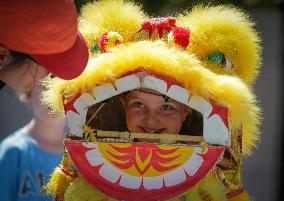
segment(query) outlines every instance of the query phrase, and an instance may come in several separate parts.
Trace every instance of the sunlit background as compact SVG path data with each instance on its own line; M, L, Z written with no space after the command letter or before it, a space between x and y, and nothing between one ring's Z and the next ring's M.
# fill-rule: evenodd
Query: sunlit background
M283 34L284 16L282 11L284 7L283 0L240 0L228 1L224 0L214 1L162 0L136 0L135 2L140 3L148 14L152 16L164 16L168 14L174 14L191 8L194 5L199 3L208 4L233 4L247 11L256 23L256 27L262 39L263 52L262 54L263 62L260 75L254 87L259 103L263 110L261 132L261 140L257 148L250 157L244 158L244 187L255 200L260 201L282 201L281 194L282 188L280 179L282 175L281 171L284 167L283 158L284 160L283 136L282 138L284 120L281 118L284 111L281 104L283 100L282 95L283 84L281 79L283 75L282 68L284 67ZM31 112L29 107L19 102L16 94L6 86L0 93L1 112L0 113L0 140L28 122L31 117ZM90 1L85 0L75 0L79 13L81 6Z

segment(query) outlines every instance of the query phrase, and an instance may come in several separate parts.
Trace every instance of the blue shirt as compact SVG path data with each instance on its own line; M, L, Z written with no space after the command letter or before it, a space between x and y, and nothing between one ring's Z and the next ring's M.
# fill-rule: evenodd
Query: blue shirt
M60 163L63 154L54 154L43 150L35 144L31 137L21 129L9 136L1 142L0 147L0 187L1 191L0 196L0 201L50 201L54 199L48 196L41 191L42 185L48 181L50 175L56 166Z

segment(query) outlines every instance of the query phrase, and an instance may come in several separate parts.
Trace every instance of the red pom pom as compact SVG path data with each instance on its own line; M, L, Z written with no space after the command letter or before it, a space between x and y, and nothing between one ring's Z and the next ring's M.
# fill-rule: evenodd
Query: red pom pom
M105 32L99 39L98 44L100 48L101 52L107 52L109 49L114 47L120 44L122 40L122 36L119 33L115 32Z
M172 30L172 31L174 38L174 42L180 46L184 49L186 49L189 44L190 40L190 30L185 28L178 27L174 27Z
M98 44L100 48L100 49L102 52L106 52L106 46L108 42L108 38L107 35L108 37L108 32L105 32L100 38L98 42Z

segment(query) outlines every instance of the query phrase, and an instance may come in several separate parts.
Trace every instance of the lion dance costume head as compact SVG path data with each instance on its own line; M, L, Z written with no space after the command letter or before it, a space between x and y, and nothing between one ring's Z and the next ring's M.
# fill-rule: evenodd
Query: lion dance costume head
M91 3L84 7L80 19L79 27L87 41L91 57L84 73L74 80L66 81L50 77L46 81L47 90L43 94L44 101L55 110L64 110L67 116L68 134L64 142L65 148L64 156L61 163L54 171L47 186L47 191L55 196L58 200L73 201L122 200L132 201L145 200L149 201L166 200L213 200L217 201L230 200L250 200L242 185L242 155L249 155L259 139L259 127L260 113L252 89L253 82L258 74L260 63L260 40L249 17L242 11L231 6L196 6L191 10L176 16L154 18L146 16L141 7L131 2L120 0L106 0ZM125 114L118 97L125 97L130 91L141 90L149 90L166 98L164 100L172 99L186 106L192 111L183 123L181 133L138 133L130 132L125 125ZM148 139L144 143L141 139Z

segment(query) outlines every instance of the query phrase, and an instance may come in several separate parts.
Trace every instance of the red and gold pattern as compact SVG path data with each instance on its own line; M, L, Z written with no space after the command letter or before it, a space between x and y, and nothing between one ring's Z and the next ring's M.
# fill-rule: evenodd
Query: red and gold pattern
M225 148L221 147L210 146L205 150L198 146L175 146L148 144L112 143L108 143L100 142L87 144L83 142L73 141L66 141L65 144L71 158L79 173L83 175L87 180L91 184L102 192L118 200L141 200L141 194L143 194L147 200L163 200L175 197L186 192L191 188L212 170L219 158L223 155Z

